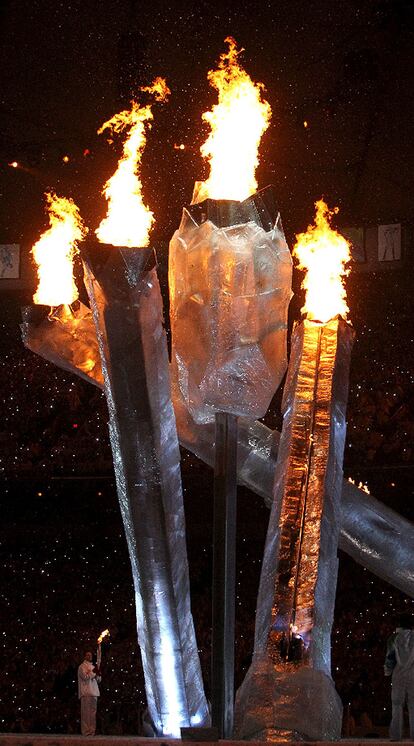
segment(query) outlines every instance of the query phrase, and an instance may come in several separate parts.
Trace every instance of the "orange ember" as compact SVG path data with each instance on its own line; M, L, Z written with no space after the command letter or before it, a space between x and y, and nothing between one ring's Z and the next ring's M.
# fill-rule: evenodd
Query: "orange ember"
M151 127L150 122L153 118L151 104L144 107L133 101L130 110L125 110L115 115L98 129L98 135L108 129L112 133L118 134L125 131L127 135L123 145L123 153L115 173L106 183L103 192L108 202L108 212L96 231L99 241L117 246L144 247L149 244L149 233L154 221L153 214L143 201L142 185L139 173L142 156L146 142L146 128ZM165 101L170 92L164 79L156 78L152 86L141 89L153 95L157 101Z
M256 191L257 187L255 172L259 162L258 151L261 137L269 125L271 114L271 107L263 97L264 87L262 83L254 83L239 63L238 58L243 50L238 50L235 40L228 36L225 41L229 46L229 50L221 55L217 70L211 70L208 74L209 83L218 93L218 103L214 105L211 110L204 113L202 118L209 124L211 131L206 141L201 148L201 155L209 161L210 171L208 179L198 185L195 200L200 203L204 198L243 200Z
M298 260L298 268L307 272L301 286L306 290L305 306L301 310L309 319L326 322L339 314L346 320L349 309L346 302L346 295L343 280L350 270L345 266L350 260L350 246L347 240L330 226L330 222L334 214L338 213L339 208L330 209L322 199L315 203L316 211L315 224L308 226L307 232L296 235L297 241L293 250L293 256Z
M39 281L37 290L33 298L34 303L48 305L53 307L74 302L79 297L73 275L73 258L77 248L77 244L86 234L87 230L84 226L77 207L71 199L59 197L52 193L46 193L47 207L49 218L50 226L42 235L32 249L34 260L37 265L37 272Z

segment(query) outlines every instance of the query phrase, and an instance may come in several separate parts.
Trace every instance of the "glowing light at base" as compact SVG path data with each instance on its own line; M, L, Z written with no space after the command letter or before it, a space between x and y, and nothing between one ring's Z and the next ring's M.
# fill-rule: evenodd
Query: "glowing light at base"
M87 230L84 226L77 207L73 200L58 196L52 193L46 193L47 207L50 225L33 247L31 252L37 265L37 272L39 281L37 290L33 298L34 303L48 305L54 307L64 304L71 304L79 297L73 274L73 258L77 249L77 244L86 234Z
M123 146L123 153L115 173L105 184L103 193L108 201L108 212L96 231L97 238L101 242L118 246L141 247L148 246L150 230L154 221L153 213L144 203L142 192L142 185L139 173L140 165L146 142L146 129L150 127L150 122L153 118L151 105L142 107L133 100L130 110L125 110L115 115L98 129L98 135L108 129L112 133L118 134L127 131L127 136ZM164 79L156 78L151 86L140 89L154 95L156 101L165 101L170 92Z
M97 640L97 643L101 645L102 641L105 637L110 636L110 632L109 629L106 629L100 634Z
M198 186L197 203L208 197L215 199L243 200L258 190L255 172L259 162L258 151L261 138L270 123L271 107L262 97L264 87L262 83L254 83L239 63L238 58L243 50L238 50L234 39L229 37L225 40L229 47L228 51L221 55L217 70L212 70L207 74L210 85L218 91L218 103L213 106L211 110L204 113L202 118L210 125L211 133L201 148L201 154L210 164L209 178Z
M171 624L167 609L162 608L162 602L160 598L160 604L159 608L160 616L159 618L160 622L159 660L162 682L163 708L163 721L159 725L160 729L164 735L168 735L174 738L180 738L180 727L189 725L186 713L186 704L182 699L181 687L177 677L176 654L173 645L170 632ZM157 592L161 589L155 589Z
M306 315L308 319L325 323L339 314L346 321L349 310L346 301L346 293L343 282L345 276L349 274L349 269L345 266L351 259L349 242L330 226L331 217L340 210L336 207L331 211L322 199L315 203L316 211L315 224L308 226L307 232L296 235L297 241L293 250L293 255L298 261L298 268L307 272L301 286L306 290L305 304L301 312Z

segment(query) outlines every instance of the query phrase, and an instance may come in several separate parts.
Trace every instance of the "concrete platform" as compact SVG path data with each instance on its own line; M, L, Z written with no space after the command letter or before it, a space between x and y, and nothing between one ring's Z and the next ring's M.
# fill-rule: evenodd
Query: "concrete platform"
M14 734L0 733L0 746L120 746L158 746L177 745L178 739L160 739L129 736L104 736L84 737L80 735L44 734ZM312 742L317 746L348 746L365 746L369 743L373 746L389 746L389 739L356 739L344 739L338 742ZM258 746L264 742L249 741L216 741L212 742L200 741L186 741L185 743L194 746L217 746L218 742L224 746ZM297 742L302 746L304 742Z

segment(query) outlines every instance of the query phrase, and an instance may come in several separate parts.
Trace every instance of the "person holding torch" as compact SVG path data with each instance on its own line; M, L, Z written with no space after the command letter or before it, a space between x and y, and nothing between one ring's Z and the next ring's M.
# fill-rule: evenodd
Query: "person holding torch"
M110 635L109 629L105 629L99 636L97 640L97 644L96 665L96 672L98 676L101 676L101 672L102 650L102 640L106 637Z
M86 652L82 663L78 669L78 695L81 702L81 733L86 736L95 735L96 727L97 700L100 695L99 687L98 685L101 681L101 663L102 655L101 646L102 640L110 634L109 630L105 629L98 637L97 644L96 665L93 664L93 657L90 651Z
M87 736L91 736L95 735L96 727L97 702L100 695L98 683L101 680L99 668L92 663L92 653L88 651L84 654L84 659L78 669L78 694L81 705L81 734Z

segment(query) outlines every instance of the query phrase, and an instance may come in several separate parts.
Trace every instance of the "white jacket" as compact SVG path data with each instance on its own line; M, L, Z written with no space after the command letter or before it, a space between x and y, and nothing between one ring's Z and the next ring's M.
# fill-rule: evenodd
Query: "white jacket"
M411 669L414 665L414 630L408 629L397 628L397 633L393 642L393 646L395 653L397 665L400 669L407 670Z
M410 673L414 678L414 629L405 629L399 627L393 635L387 640L387 650L384 668L384 672L387 677L395 674Z
M83 696L100 696L100 693L94 670L94 665L85 659L78 669L78 695L80 699Z

